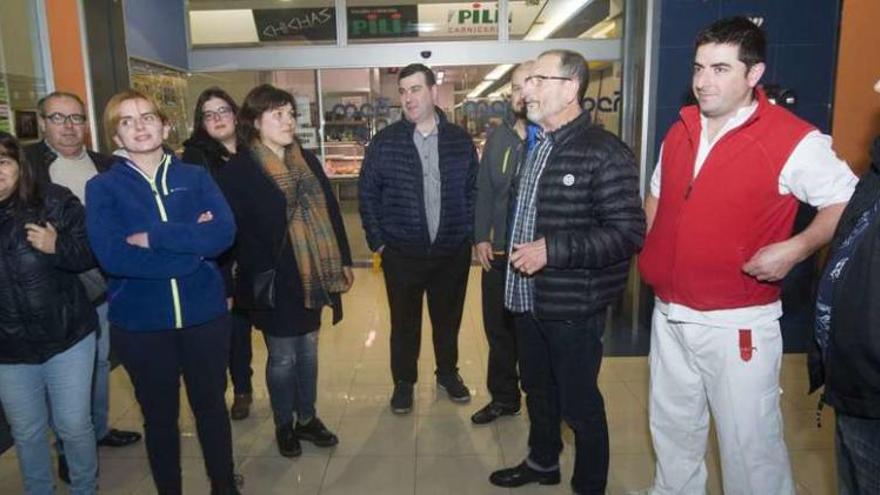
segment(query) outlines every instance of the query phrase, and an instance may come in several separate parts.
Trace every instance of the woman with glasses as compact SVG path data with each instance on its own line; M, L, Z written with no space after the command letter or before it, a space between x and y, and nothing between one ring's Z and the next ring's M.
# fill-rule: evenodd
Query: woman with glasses
M211 87L201 93L195 106L193 131L189 139L185 141L182 159L185 163L190 163L205 166L215 177L233 155L243 147L236 135L236 117L238 107L233 99L223 90L217 87ZM234 309L231 313L232 323L232 331L229 360L229 372L233 385L234 397L230 412L231 420L241 420L248 416L252 401L251 364L252 355L251 334L251 323L245 312ZM232 308L232 286L233 254L231 249L217 260L225 283L227 300Z
M94 494L96 489L97 461L95 436L91 420L91 392L95 353L95 332L98 327L97 314L76 274L96 266L87 242L83 206L68 189L36 180L33 168L25 162L20 144L8 133L0 132L0 400L14 438L25 494L54 493L54 482L47 432L50 407L57 435L64 444L69 460L70 494Z
M179 428L179 381L182 373L204 458L212 494L238 494L233 468L230 424L224 399L226 366L229 353L230 327L222 278L213 260L231 246L236 228L228 205L208 172L201 167L184 164L162 147L170 129L165 115L148 96L129 89L111 97L103 114L103 125L107 138L119 147L112 169L91 179L86 186L88 235L94 252L109 279L109 315L111 335L117 355L131 378L144 419L146 446L154 483L159 494L182 494Z
M335 323L341 319L341 294L351 287L353 280L350 252L339 208L321 164L312 153L301 148L294 135L296 125L293 95L269 85L260 85L248 94L239 113L238 135L248 146L248 151L236 154L220 173L219 182L232 208L239 228L235 249L238 268L234 304L247 308L254 325L263 331L268 351L266 377L276 430L276 440L281 455L294 458L302 453L300 439L324 447L334 446L339 440L316 415L318 332L323 306L331 306ZM274 297L258 298L256 280L267 274L272 278Z

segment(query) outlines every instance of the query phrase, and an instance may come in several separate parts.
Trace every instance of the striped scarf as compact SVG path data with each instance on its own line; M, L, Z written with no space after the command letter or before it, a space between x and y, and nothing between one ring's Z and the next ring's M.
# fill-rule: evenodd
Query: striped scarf
M257 140L251 147L252 153L265 172L275 183L285 196L287 205L288 233L301 278L305 296L304 306L313 310L332 304L328 294L342 292L346 285L339 246L327 208L327 199L319 181L309 167L298 144L294 144L286 148L283 161L274 152Z

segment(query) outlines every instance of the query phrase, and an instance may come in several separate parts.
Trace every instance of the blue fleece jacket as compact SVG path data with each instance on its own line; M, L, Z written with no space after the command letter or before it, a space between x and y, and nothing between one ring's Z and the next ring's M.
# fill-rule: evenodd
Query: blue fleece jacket
M203 167L185 164L169 154L165 156L153 179L124 157L118 157L110 170L91 179L86 185L87 225L88 235L95 256L108 276L109 320L123 330L137 332L183 328L204 323L221 316L227 311L223 281L214 260L234 242L235 226L231 211L217 185ZM126 242L128 235L147 232L150 248L134 247ZM214 220L197 224L198 216L210 210Z

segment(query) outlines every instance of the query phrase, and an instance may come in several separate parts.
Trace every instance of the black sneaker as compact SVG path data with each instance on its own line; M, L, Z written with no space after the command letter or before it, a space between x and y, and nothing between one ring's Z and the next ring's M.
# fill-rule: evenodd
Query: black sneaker
M458 372L450 375L437 375L437 385L447 393L452 402L465 403L469 402L471 398L469 389L465 385Z
M306 424L297 424L293 430L298 439L311 442L318 447L330 447L335 445L339 442L337 436L328 430L319 418L314 417Z
M518 415L520 412L520 408L519 404L506 404L493 401L481 409L474 413L471 417L471 421L475 424L481 425L490 423L502 416L507 416Z
M276 428L276 440L280 454L285 457L297 457L301 455L302 449L299 440L294 432L292 423L288 423L284 425Z
M394 414L399 414L401 415L410 413L413 406L413 384L405 382L398 382L395 386L391 399L391 409Z

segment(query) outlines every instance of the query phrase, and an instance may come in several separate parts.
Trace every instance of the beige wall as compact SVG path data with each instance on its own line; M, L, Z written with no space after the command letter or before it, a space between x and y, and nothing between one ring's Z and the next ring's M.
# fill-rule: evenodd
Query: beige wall
M834 103L833 134L835 148L857 173L861 174L869 165L869 149L872 139L880 134L880 96L873 92L872 87L880 77L880 29L877 24L880 19L880 0L848 0L843 2L843 10Z

